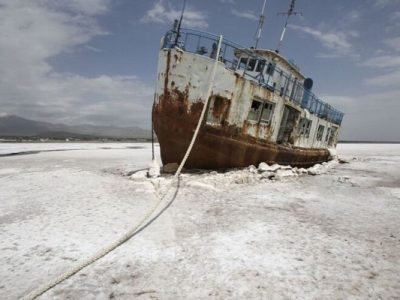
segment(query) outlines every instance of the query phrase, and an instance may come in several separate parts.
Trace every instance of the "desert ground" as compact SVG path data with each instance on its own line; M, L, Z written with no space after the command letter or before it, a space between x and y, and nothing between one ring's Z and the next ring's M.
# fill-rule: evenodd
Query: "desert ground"
M279 169L274 171L253 167L240 170L182 173L178 188L170 175L147 179L145 170L151 163L151 145L136 143L127 144L111 143L10 144L2 143L0 149L0 299L18 299L114 241L131 228L150 210L171 184L172 190L165 198L173 204L152 223L128 241L104 257L42 295L39 299L293 299L400 299L400 144L338 144L338 154L342 163L333 163L312 171Z

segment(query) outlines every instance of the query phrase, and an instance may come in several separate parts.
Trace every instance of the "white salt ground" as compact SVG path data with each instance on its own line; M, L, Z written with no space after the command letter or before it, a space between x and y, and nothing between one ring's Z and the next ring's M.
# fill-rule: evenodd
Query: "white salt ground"
M152 224L125 244L40 297L46 299L212 299L345 299L400 299L400 283L398 275L400 266L400 145L383 145L345 144L338 147L339 157L350 163L342 164L334 161L307 169L262 165L223 173L213 172L183 174L178 193L172 206ZM150 144L91 144L0 144L0 154L30 151L82 149L5 157L0 158L0 299L17 299L64 271L77 261L92 254L116 239L126 230L135 225L157 200L154 190L163 193L171 180L172 175L157 177L157 163L152 164ZM132 173L150 166L153 179L147 179L147 170Z

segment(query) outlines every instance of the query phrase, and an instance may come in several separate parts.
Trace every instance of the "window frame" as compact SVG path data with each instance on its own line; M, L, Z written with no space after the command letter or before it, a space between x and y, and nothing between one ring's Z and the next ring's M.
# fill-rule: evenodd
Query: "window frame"
M319 125L317 129L317 133L316 138L317 141L322 141L323 135L324 135L325 127L324 125L320 124Z
M271 125L271 123L274 113L276 104L274 102L267 100L263 100L255 98L253 98L251 102L251 104L249 112L247 118L248 121L254 122L258 124ZM258 113L256 118L251 118L250 120L249 116L253 113L254 115L257 111L252 112L253 102L257 102L261 104L261 108ZM263 119L264 111L266 111L268 109L269 113L268 114L268 119ZM270 108L266 108L267 105Z
M276 64L276 63L270 61L270 63L269 61L267 65L266 63L265 74L265 75L269 76L273 76L275 72Z
M257 62L255 69L255 72L262 73L263 73L265 68L267 64L266 60L264 60L258 59Z
M329 139L331 134L331 128L329 128L331 127L327 128L327 132L325 138L325 142L328 142Z
M306 137L304 138L309 138L311 130L313 120L312 122L312 120L305 117L304 117L300 119L299 126L299 133L300 135Z
M272 102L267 100L264 100L263 102L263 106L262 111L260 115L260 118L259 123L270 125L271 123L275 108L275 103ZM263 119L264 113L267 109L269 111L268 115L268 119ZM269 108L266 108L267 104Z

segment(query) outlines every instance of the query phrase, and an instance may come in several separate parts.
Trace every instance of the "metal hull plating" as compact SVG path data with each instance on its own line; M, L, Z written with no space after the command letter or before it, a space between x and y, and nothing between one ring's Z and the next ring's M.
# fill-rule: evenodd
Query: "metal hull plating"
M246 167L250 165L258 165L261 161L270 164L275 163L300 167L308 167L328 160L330 155L328 150L322 149L291 148L269 142L262 142L248 136L244 132L229 126L222 129L216 129L211 126L203 124L195 144L185 164L185 168L215 169L241 167ZM181 98L182 94L174 92L165 94L153 109L154 128L160 144L161 158L164 165L170 163L180 163L189 144L201 112L203 106L201 102L188 112L185 99Z

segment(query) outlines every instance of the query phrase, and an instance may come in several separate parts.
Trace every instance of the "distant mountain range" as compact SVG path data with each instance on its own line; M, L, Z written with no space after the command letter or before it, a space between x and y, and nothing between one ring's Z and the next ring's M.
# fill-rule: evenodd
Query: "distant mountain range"
M79 125L71 126L63 124L55 124L47 122L36 121L27 119L14 115L10 115L8 116L0 117L0 137L22 137L41 138L64 139L69 138L84 139L99 138L122 139L151 139L151 131L137 127L131 127L125 128L121 127L109 126Z

